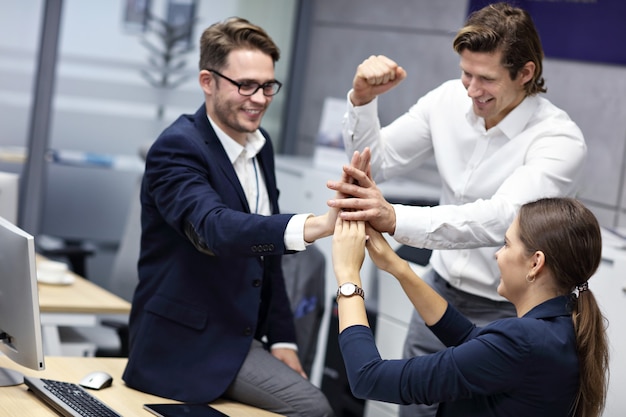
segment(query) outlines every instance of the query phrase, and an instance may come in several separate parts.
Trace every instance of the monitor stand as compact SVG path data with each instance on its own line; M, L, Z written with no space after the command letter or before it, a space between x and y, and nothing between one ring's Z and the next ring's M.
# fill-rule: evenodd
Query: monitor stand
M0 367L0 387L6 386L10 386L23 384L24 380L24 376L20 372L6 368Z

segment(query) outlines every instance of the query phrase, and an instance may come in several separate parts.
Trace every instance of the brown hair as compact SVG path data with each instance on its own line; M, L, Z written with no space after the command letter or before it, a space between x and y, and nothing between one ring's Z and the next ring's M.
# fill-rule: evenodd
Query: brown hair
M274 63L280 59L280 51L278 47L265 31L264 29L251 23L245 19L237 17L232 17L221 22L216 23L208 27L203 33L200 40L200 55L199 66L200 70L205 69L214 69L218 70L222 69L230 52L236 49L249 49L258 50L272 57Z
M602 314L593 294L587 287L587 281L596 271L601 260L602 244L600 227L596 218L590 210L577 200L572 198L545 198L522 206L518 214L519 228L519 237L530 255L538 250L544 253L546 266L552 271L558 286L562 294L572 294L573 302L572 317L575 330L580 372L579 391L574 405L576 417L599 417L604 408L608 382L608 367L609 355L606 331L606 320ZM585 290L579 290L576 297L575 290L579 287Z
M535 71L532 79L524 85L525 91L528 96L547 91L542 73L542 62L544 55L539 35L530 16L526 11L503 2L489 5L472 13L468 18L464 27L459 30L453 42L454 49L459 54L466 49L473 52L483 52L490 53L498 51L502 51L502 59L501 64L508 69L510 77L514 81L526 63L530 61L535 64Z

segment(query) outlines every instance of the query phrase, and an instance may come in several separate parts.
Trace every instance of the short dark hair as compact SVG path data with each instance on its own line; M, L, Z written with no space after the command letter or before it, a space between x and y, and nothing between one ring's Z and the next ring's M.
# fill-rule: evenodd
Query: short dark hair
M535 71L532 79L525 84L525 91L528 96L546 92L545 81L542 75L544 53L538 33L530 15L522 9L503 2L491 4L474 12L469 16L464 27L459 30L453 42L454 49L459 54L466 49L473 52L490 52L502 51L502 59L501 64L508 69L511 79L515 79L525 64L531 60L535 65Z
M200 40L200 52L199 69L222 69L230 52L236 49L249 49L258 50L270 56L274 63L279 60L280 55L280 51L278 47L264 29L251 23L245 19L237 17L232 17L223 21L215 23L207 28L203 33Z

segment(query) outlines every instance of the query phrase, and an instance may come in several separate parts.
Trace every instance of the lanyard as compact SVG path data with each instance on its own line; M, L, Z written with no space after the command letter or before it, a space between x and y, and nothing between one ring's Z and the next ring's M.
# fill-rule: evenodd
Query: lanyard
M258 172L256 164L256 157L253 157L252 160L255 175L256 187L256 204L254 212L256 214L258 214L259 204L260 193L259 186Z

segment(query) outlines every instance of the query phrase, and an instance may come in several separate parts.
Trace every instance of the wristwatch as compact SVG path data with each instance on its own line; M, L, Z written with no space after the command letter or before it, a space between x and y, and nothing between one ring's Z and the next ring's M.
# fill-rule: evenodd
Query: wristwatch
M356 295L360 295L364 300L364 290L355 284L350 282L342 284L337 291L337 301L340 296L349 297Z

